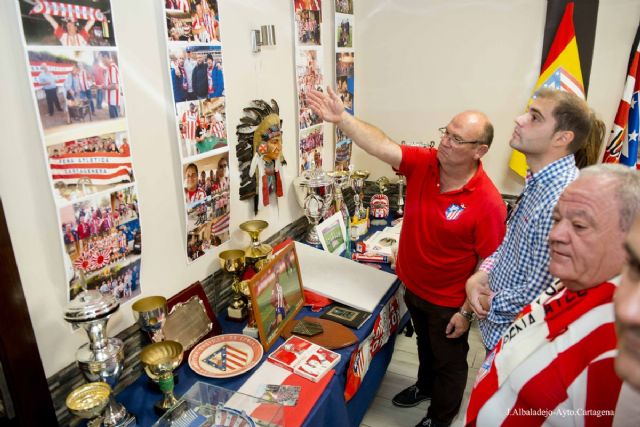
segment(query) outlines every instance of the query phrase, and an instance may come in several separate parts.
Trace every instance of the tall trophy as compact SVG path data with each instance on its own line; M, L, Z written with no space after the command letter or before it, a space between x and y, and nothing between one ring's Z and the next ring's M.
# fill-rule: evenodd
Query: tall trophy
M242 333L257 339L259 336L259 332L257 326L257 324L253 310L250 291L249 286L249 280L243 280L238 284L238 288L240 292L245 298L247 302L247 310L248 314L247 325L243 329ZM266 262L266 260L262 260L258 263Z
M388 178L383 176L379 178L376 182L379 188L379 193L372 196L370 202L370 213L374 220L370 221L372 225L380 226L388 224L386 219L389 214L389 198L384 193L390 182Z
M66 398L65 403L70 412L77 417L88 420L87 427L101 427L103 419L101 415L109 402L111 392L111 388L107 383L101 382L90 382L82 385L74 389Z
M148 376L154 381L158 383L160 389L163 393L163 399L155 403L154 407L156 411L161 414L174 406L178 401L173 393L174 385L174 377L173 372L181 363L183 356L183 346L178 342L168 340L151 344L147 346L141 351L140 356L141 361Z
M311 227L306 236L306 242L315 246L320 245L320 241L317 234L316 226L323 218L333 199L333 182L332 178L320 169L304 172L304 180L301 184L306 192L303 208L304 213L308 220Z
M147 332L152 342L158 342L164 340L163 327L167 317L167 301L165 297L159 296L151 296L139 299L132 305L134 317L143 331Z
M110 316L118 310L119 304L113 295L109 294L102 295L98 290L88 290L81 293L68 304L63 318L75 328L83 328L88 336L90 342L80 346L76 354L77 363L84 377L90 382L103 381L114 390L124 367L124 343L119 338L109 338L107 334L107 324ZM116 401L112 394L103 412L103 426L116 427L135 425L135 417L127 411L125 407Z
M397 203L398 207L397 212L397 216L399 217L403 216L404 212L403 210L404 206L403 189L405 183L403 174L397 173L398 177L397 185L398 187L398 199Z
M236 321L241 321L245 319L247 315L247 304L240 290L240 277L245 267L245 250L227 250L219 253L219 259L221 267L225 272L233 275L232 288L233 294L232 301L227 309L228 319Z
M348 209L346 204L344 201L342 190L346 188L350 185L350 175L349 171L331 171L326 174L333 179L334 187L334 203L336 212L343 212L343 216L346 224L348 223L349 215Z
M351 185L354 192L354 213L351 222L351 235L352 241L367 233L368 229L368 213L363 204L364 196L364 188L366 180L370 175L368 171L362 170L356 170L351 173Z
M259 261L268 258L272 252L272 247L268 244L261 242L259 237L261 232L269 226L268 222L261 220L249 220L240 224L239 228L249 234L251 241L250 245L245 250L245 256L247 264L254 264Z

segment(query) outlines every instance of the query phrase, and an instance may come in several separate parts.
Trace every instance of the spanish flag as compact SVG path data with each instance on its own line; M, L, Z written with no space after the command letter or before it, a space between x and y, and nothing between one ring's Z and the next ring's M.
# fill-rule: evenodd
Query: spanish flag
M533 96L540 88L548 87L574 93L584 99L585 93L573 19L574 9L574 2L569 2L566 6L563 16L545 61L541 69L541 73L533 91ZM525 156L517 150L513 150L509 165L520 176L525 177L527 169ZM528 102L531 103L532 97Z

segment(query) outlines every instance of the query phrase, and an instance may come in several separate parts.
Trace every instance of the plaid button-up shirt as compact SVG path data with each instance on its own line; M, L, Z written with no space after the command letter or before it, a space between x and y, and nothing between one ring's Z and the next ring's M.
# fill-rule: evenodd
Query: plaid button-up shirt
M547 287L552 283L552 277L548 269L550 256L547 238L552 225L552 212L564 188L579 175L573 155L568 155L546 166L535 174L528 174L523 192L509 219L506 236L497 250L484 261L480 269L488 273L490 288L495 293L487 318L479 322L483 342L488 349L492 349L523 307L530 303Z

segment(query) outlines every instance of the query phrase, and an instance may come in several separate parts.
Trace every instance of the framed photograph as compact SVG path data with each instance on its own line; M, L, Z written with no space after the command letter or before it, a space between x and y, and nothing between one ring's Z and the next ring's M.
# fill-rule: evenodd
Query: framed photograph
M346 227L341 212L337 212L337 213L328 218L324 221L316 226L318 236L324 250L334 254L340 255L346 248Z
M257 322L260 340L266 352L274 344L283 329L296 315L301 309L304 303L303 287L298 260L294 244L290 243L275 256L273 260L251 279L249 285L253 312Z

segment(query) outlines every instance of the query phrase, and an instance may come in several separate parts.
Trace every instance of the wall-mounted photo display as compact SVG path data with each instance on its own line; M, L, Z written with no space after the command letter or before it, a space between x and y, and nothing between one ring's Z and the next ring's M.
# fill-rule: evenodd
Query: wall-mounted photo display
M82 289L83 282L89 290L98 288L89 286L90 283L96 284L101 279L111 276L123 266L139 261L142 249L138 210L138 200L135 188L130 186L110 193L104 192L75 203L60 208L61 229L65 250L65 259L73 272L68 279L69 287L69 298L73 299ZM127 299L134 295L130 292L122 293L117 297Z
M190 260L195 260L213 248L229 240L229 221L230 217L228 151L220 154L211 156L183 165L185 204L187 219L187 253Z
M115 46L115 40L111 16L110 0L69 0L65 2L38 0L19 0L20 11L26 44L32 46Z
M354 112L354 88L355 84L354 61L354 52L341 52L336 54L336 91L345 105L345 108L352 116Z
M181 41L205 43L213 43L220 42L219 18L217 0L163 0L165 4L166 23L168 39L170 41Z
M264 267L257 275L252 278L249 285L253 312L257 322L260 340L266 352L278 338L280 333L291 320L293 320L304 304L303 286L297 257L293 241L278 253L271 262Z
M61 199L72 201L94 193L110 190L119 185L133 182L134 178L127 132L113 132L110 133L75 139L59 143L50 144L46 148L50 173L55 195Z
M323 125L320 125L300 131L299 151L300 161L300 173L318 168L322 168L323 131Z
M201 100L187 101L176 104L178 123L180 152L183 159L188 158L209 152L213 150L228 149L225 109L225 98L214 98Z
M349 169L350 162L353 144L352 140L347 137L341 130L336 127L336 144L335 153L334 170L339 171L345 171Z
M224 86L222 52L221 46L212 46L175 44L171 43L169 50L169 60L173 94L175 102L179 103L190 100L218 98L224 96Z
M338 48L353 48L353 15L342 14L338 13L335 17L336 39L336 43Z
M118 56L116 51L101 51L85 49L81 50L68 48L45 48L27 52L32 80L32 85L42 126L46 137L54 136L59 133L82 135L89 133L97 121L112 120L125 117L124 96L121 85L118 64Z
M121 76L110 0L69 0L65 1L31 0L15 0L18 5L18 17L24 37L23 47L26 52L26 70L31 80L31 93L37 113L42 145L55 202L66 274L64 291L68 299L72 299L84 289L95 289L111 293L121 300L126 300L140 292L140 262L142 246L137 193Z
M337 13L348 14L353 14L353 0L335 0L335 9Z

